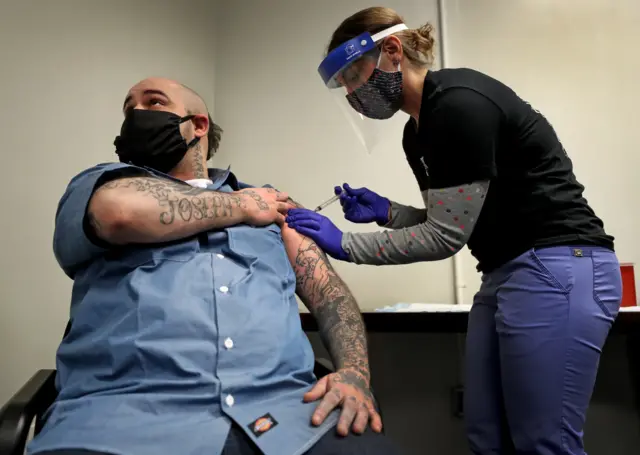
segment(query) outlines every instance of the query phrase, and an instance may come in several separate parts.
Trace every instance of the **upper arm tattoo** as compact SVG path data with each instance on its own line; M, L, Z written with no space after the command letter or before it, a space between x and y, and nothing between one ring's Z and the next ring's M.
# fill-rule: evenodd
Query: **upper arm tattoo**
M324 252L320 249L316 243L307 238L303 238L297 251L295 260L294 269L296 273L296 286L301 295L300 296L310 307L309 309L313 311L315 303L322 302L326 297L331 297L336 288L337 280L341 281L335 272Z

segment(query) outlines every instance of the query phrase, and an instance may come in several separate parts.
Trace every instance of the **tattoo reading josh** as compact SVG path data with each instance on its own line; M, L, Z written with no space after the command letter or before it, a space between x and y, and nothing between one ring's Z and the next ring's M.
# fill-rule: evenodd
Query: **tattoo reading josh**
M160 214L159 221L165 225L173 224L177 217L186 222L206 219L228 217L233 216L235 210L245 208L245 201L239 195L222 193L194 187L176 182L148 177L140 177L114 180L104 185L104 189L125 188L133 189L151 196L157 200L160 207L166 209ZM251 196L262 210L261 204L267 204L256 194Z

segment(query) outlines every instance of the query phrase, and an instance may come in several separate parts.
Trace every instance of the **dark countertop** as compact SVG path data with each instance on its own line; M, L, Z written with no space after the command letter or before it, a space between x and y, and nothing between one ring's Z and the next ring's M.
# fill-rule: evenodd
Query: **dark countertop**
M364 312L363 316L368 332L423 333L465 333L467 327L468 307L456 308L456 305L450 305L451 310L422 312ZM622 308L612 328L612 333L627 334L640 331L640 307ZM317 325L315 319L308 313L301 313L302 326L304 331L317 331Z

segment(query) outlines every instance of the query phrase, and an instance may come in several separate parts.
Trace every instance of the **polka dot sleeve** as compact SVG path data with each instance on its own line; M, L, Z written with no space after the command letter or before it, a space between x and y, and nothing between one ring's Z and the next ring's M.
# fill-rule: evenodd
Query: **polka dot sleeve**
M441 189L428 190L427 200L428 208L425 222L412 227L395 230L370 233L344 233L342 245L354 263L377 265L405 264L417 262L441 260L452 256L462 249L469 239L477 220L480 215L489 186L489 180L470 184Z
M389 222L384 227L392 229L399 229L414 226L425 222L427 218L427 210L424 208L421 209L410 206L406 206L390 200L391 210L391 217ZM428 191L423 191L422 195L426 208L428 201Z

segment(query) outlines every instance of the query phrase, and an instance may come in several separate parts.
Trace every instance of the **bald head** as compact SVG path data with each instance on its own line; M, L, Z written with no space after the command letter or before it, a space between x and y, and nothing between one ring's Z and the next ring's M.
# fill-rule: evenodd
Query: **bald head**
M177 81L169 79L152 77L140 81L130 89L125 99L123 109L125 113L131 109L159 110L172 112L182 117L189 115L197 115L206 116L208 120L208 129L206 134L207 146L207 160L211 158L218 148L221 139L222 129L212 121L205 102L196 91Z
M209 160L215 153L218 149L222 133L221 127L214 123L208 111L208 109L202 97L195 91L189 87L181 83L181 85L183 92L184 101L188 114L207 114L209 121L209 129L207 134L208 142L208 147L207 160Z
M200 95L192 89L183 84L180 84L182 89L182 94L185 106L188 112L202 114L208 114L208 109L204 101Z

